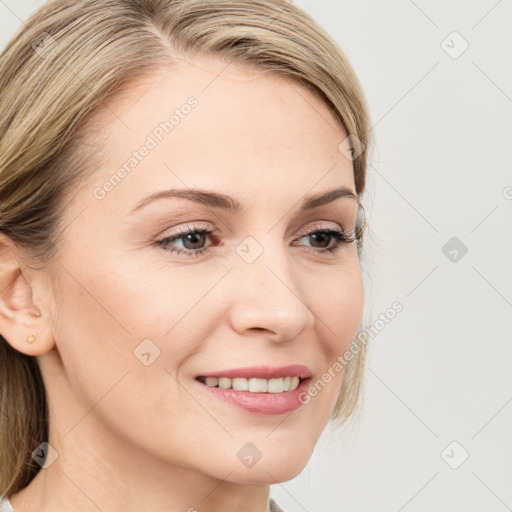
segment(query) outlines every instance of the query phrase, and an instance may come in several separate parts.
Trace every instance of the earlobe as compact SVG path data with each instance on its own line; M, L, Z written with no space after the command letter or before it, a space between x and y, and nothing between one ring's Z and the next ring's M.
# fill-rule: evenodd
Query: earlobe
M52 349L54 345L53 337L48 320L34 304L32 299L33 293L32 286L28 283L23 274L15 255L15 249L12 243L4 234L0 234L0 333L13 348L27 355L40 355Z

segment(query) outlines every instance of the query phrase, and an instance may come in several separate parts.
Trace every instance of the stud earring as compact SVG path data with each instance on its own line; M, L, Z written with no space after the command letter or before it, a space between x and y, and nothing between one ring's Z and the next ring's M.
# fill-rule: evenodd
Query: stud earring
M26 342L30 344L34 343L35 339L35 334L31 333L26 339Z

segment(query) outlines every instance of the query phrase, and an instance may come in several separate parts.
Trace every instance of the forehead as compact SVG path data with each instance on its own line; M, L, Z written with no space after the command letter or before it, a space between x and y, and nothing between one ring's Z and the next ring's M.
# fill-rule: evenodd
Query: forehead
M123 135L123 146L127 145L143 132L149 133L158 123L163 123L191 97L197 98L198 106L183 125L172 131L174 139L189 125L211 138L220 139L228 133L232 138L242 128L246 134L258 135L258 142L271 139L276 133L280 136L274 142L291 141L300 135L316 143L324 141L326 145L339 140L344 131L327 105L312 88L300 83L297 79L251 65L225 62L213 58L197 57L193 59L180 59L174 64L147 72L126 86L122 91L100 107L106 120L110 120L110 124L102 135L116 134L110 142L119 142L119 134ZM230 132L236 128L237 132Z
M337 148L346 135L332 112L321 98L296 80L251 66L232 64L210 59L180 60L174 65L156 70L136 80L110 101L102 106L102 121L94 133L103 148L101 163L88 187L101 185L120 169L125 169L123 180L109 196L110 201L126 192L132 202L143 193L167 186L185 186L218 189L236 197L242 187L249 195L277 189L300 195L319 183L319 189L340 185L353 186L353 167Z

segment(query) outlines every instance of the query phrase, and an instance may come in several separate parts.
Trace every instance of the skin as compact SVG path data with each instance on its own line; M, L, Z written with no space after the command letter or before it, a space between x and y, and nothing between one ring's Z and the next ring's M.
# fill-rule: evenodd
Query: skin
M301 84L257 69L196 58L157 72L133 84L123 96L110 101L104 113L112 118L96 134L104 149L101 166L80 185L66 211L66 227L58 253L51 262L57 278L51 281L48 271L26 268L15 245L3 236L0 254L4 283L0 305L1 333L15 349L38 358L50 401L50 444L60 456L24 489L10 497L16 511L41 511L78 510L219 511L265 512L271 484L292 479L303 470L332 412L344 375L341 371L310 402L285 415L255 414L212 398L195 384L195 375L218 370L257 365L305 364L312 370L314 382L350 345L360 325L364 301L361 271L355 243L342 245L336 253L322 253L317 250L338 243L331 237L320 243L308 235L325 227L350 231L356 224L357 200L344 197L300 215L296 211L303 198L343 186L355 193L352 164L337 148L346 135L326 105ZM192 94L199 105L102 200L93 197L93 190L104 183L146 139L153 129ZM243 213L223 211L180 198L156 200L130 216L129 211L146 196L164 189L198 187L231 196L247 208ZM178 238L172 246L192 253L194 248L209 247L207 253L194 257L173 253L154 242L189 226L219 230L193 243ZM146 367L134 355L133 350L147 337L160 348L160 356ZM249 264L235 250L248 237L253 237L264 251ZM249 441L263 454L256 464L247 468L235 455ZM31 331L37 335L32 346L24 340Z

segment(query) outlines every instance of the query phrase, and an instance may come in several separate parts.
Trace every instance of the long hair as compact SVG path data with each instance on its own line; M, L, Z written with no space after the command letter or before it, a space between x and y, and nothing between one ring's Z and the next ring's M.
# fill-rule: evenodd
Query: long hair
M0 229L28 255L44 265L50 262L56 250L62 229L63 212L75 188L87 173L94 169L95 154L88 150L87 142L96 109L144 74L174 63L177 57L200 55L253 66L293 78L323 99L347 134L364 150L370 143L370 124L366 100L356 74L339 46L309 15L288 0L54 0L47 3L33 14L0 54ZM0 495L9 495L27 486L40 469L31 456L35 448L48 439L48 411L44 384L36 359L17 352L0 335ZM331 417L342 423L350 416L358 400L364 366L365 352L364 347L347 363L340 393ZM367 151L363 151L353 162L355 188L359 197L365 189ZM358 252L361 257L363 229L358 229Z

